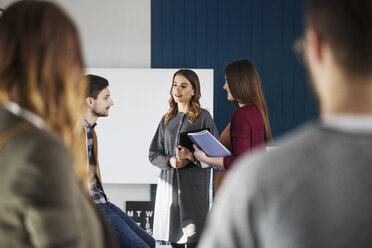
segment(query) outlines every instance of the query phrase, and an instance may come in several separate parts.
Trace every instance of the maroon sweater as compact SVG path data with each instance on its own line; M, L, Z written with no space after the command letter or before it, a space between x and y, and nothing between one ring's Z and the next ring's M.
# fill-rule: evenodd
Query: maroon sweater
M223 158L223 162L226 169L230 168L237 157L244 153L251 152L251 150L257 146L264 145L264 126L262 117L260 112L256 106L252 104L249 104L239 108L232 114L231 121L230 137L231 141L232 149L232 155Z

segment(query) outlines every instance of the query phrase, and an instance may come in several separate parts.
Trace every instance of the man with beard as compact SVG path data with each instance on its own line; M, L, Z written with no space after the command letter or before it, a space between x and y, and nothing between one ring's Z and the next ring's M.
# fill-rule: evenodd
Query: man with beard
M135 223L126 213L109 201L103 189L98 160L97 158L98 152L98 148L97 137L94 128L98 117L104 117L108 116L109 109L113 104L108 87L109 85L108 80L102 77L95 75L88 75L89 88L87 96L85 100L86 108L84 124L86 133L88 160L89 158L89 191L94 201L99 207L105 215L110 223L119 243L122 248L140 247L142 248L155 247L155 240Z
M265 154L261 153L240 160L223 186L207 222L207 226L199 246L204 248L215 247L274 247L279 248L306 247L369 247L372 242L372 200L371 196L372 180L372 0L308 0L305 16L305 33L297 46L301 51L319 101L320 111L320 119L300 128L280 141L277 148Z

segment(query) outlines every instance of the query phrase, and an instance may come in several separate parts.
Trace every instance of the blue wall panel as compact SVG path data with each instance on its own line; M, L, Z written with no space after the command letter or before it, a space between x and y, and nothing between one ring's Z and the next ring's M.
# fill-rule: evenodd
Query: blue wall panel
M207 66L207 55L206 57L207 51L207 35L206 29L207 21L207 9L206 0L197 0L195 6L195 10L196 14L195 19L196 19L196 23L195 30L196 28L195 46L196 56L195 67L198 68L206 68Z
M174 24L173 28L174 32L174 55L173 53L174 65L176 67L184 67L185 63L185 34L186 36L185 27L185 13L184 9L185 1L188 1L186 0L176 0L178 1L174 1Z
M297 62L293 60L291 45L292 40L296 38L294 35L294 18L293 11L295 10L294 5L295 0L289 0L288 5L283 10L283 30L282 41L283 47L282 49L283 53L282 55L283 57L281 65L282 75L282 110L281 108L282 121L281 125L283 130L287 130L291 128L295 124L293 114L294 104L294 100L293 96L294 92L294 79L293 75L294 71L294 64Z
M151 63L153 64L157 64L158 67L163 67L162 65L163 51L163 38L162 40L163 34L162 36L163 32L162 18L160 18L162 15L163 11L162 10L163 8L161 0L160 2L159 0L156 4L152 4L151 7L151 48L152 46L151 53Z
M196 28L195 30L196 25L195 14L196 16L195 9L195 1L197 0L185 0L187 4L185 4L185 9L184 7L185 15L184 25L185 27L185 50L184 48L185 56L185 63L183 67L188 68L190 68L195 65L195 52ZM168 67L173 67L172 65L168 65ZM153 67L153 62L152 65Z
M214 69L215 86L214 91L214 118L220 133L228 123L234 109L232 105L226 98L226 92L222 89L224 82L224 68L228 63L241 58L246 58L254 63L260 75L268 107L272 130L275 137L299 125L305 121L318 115L309 88L306 84L304 68L296 60L292 51L292 43L302 32L302 16L303 0L151 0L151 68L210 68Z

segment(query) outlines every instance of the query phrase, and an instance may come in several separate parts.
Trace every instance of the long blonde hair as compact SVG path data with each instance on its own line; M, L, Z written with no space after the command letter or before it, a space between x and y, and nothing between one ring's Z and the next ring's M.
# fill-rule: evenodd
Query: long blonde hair
M41 117L45 122L48 129L57 133L71 150L74 158L74 166L77 174L84 182L87 178L86 167L87 163L85 145L85 139L82 116L87 83L84 77L84 65L78 33L73 22L58 6L50 2L38 1L21 1L12 5L4 11L0 19L0 103L11 101Z
M174 99L172 95L172 89L174 81L176 75L181 75L185 77L191 84L194 90L194 96L191 97L189 111L188 113L190 117L188 122L192 123L201 115L202 111L199 101L199 100L201 96L199 79L197 75L194 71L187 69L182 69L178 71L173 75L171 90L170 88L170 94L171 96L168 102L169 102L170 109L168 111L165 116L164 123L165 127L168 124L169 120L173 118L177 113L178 107L177 109L177 104Z
M259 109L264 123L265 139L267 143L272 143L272 137L269 120L268 113L265 100L260 81L259 76L256 69L252 63L246 59L242 59L231 63L225 68L225 73L230 92L235 100L234 106L237 106L238 103L247 104L253 104Z

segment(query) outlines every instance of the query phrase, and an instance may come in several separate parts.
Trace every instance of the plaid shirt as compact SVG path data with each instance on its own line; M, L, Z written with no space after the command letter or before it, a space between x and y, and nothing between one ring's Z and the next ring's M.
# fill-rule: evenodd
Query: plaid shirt
M89 186L88 184L90 194L96 204L101 203L105 203L107 202L107 198L99 182L98 177L96 173L96 169L92 170L88 170L90 180L89 181ZM93 152L93 131L94 127L98 124L94 123L95 124L91 125L85 120L84 119L84 124L85 130L87 137L87 147L88 159L90 166L92 166L96 167L96 161L95 163L91 163L91 161L95 161L94 155Z

